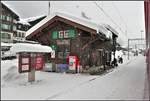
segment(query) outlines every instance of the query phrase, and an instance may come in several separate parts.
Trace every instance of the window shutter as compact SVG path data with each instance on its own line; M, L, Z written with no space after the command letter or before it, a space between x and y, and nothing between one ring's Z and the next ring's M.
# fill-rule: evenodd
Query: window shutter
M71 29L70 31L69 29L69 36L70 38L74 38L75 36L75 30Z
M58 37L58 31L53 31L52 34L52 39L57 39Z

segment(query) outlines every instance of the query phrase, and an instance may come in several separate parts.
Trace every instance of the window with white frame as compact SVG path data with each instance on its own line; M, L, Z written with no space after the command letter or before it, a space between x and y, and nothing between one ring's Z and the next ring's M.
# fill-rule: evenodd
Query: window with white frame
M69 30L65 30L67 31L64 31L64 38L68 38L69 36Z
M59 38L63 38L64 36L64 32L63 31L59 31Z
M7 33L1 33L1 38L8 39L12 38L11 37L11 35Z
M2 29L11 30L11 25L3 24L1 24L1 27Z
M63 52L58 52L58 57L59 59L63 59Z
M11 21L11 17L9 16L7 16L7 21Z

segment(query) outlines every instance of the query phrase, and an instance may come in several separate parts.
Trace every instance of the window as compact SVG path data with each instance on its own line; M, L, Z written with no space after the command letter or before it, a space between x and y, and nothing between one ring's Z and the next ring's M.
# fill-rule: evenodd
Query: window
M58 52L58 58L63 59L63 52Z
M16 31L16 26L14 25L13 27L13 31Z
M1 27L2 29L11 30L11 25L3 24L1 24Z
M19 35L19 32L18 31L16 37L20 36Z
M18 25L18 28L21 29L21 25Z
M19 32L19 36L17 37L21 37L21 32Z
M1 15L1 19L4 20L9 21L10 20L9 16L3 15Z
M6 20L6 16L4 15L2 15L2 20Z
M25 37L25 33L22 33L22 37L24 38Z
M69 36L69 30L65 30L67 31L64 31L64 38L68 38Z
M59 38L63 38L64 34L64 32L63 31L59 31Z
M1 33L1 38L8 39L12 38L11 37L11 35L7 33Z
M9 16L7 16L7 21L11 21L11 17Z
M3 19L3 15L2 14L0 19L2 20Z

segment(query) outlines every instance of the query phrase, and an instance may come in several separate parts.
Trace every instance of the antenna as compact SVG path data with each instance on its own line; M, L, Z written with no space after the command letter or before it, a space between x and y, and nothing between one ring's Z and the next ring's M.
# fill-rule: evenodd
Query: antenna
M48 3L48 15L50 15L50 0Z

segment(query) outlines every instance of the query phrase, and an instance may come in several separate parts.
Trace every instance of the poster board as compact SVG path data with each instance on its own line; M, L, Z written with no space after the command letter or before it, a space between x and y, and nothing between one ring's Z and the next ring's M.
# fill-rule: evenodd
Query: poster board
M31 61L31 57L29 53L20 53L19 56L19 70L18 68L19 73L23 73L30 72L31 68L30 69Z

